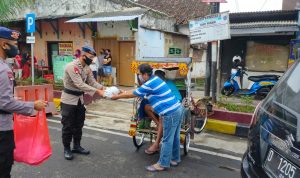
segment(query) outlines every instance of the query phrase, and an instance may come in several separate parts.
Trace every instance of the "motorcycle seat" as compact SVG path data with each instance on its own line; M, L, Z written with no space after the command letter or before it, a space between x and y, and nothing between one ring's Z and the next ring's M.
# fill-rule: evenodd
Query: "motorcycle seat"
M276 80L277 81L278 80L280 76L276 75L262 75L258 76L252 76L248 77L248 79L254 82L258 82L264 80Z

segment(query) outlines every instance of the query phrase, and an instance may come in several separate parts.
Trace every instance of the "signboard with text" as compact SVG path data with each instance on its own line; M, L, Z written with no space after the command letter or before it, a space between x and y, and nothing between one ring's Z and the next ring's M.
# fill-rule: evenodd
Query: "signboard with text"
M65 68L68 63L73 61L73 56L60 56L54 55L52 56L53 62L52 60L53 64L53 68L54 80L56 82L62 81L63 79L64 72Z
M59 43L59 55L63 56L66 55L73 55L73 43Z
M198 19L190 21L189 23L190 37L191 44L196 44L209 42L214 41L229 39L231 38L230 33L229 14L230 13L226 12L225 13L221 13L209 15L203 18Z
M180 48L176 48L172 47L170 48L169 49L169 55L181 55L182 51Z

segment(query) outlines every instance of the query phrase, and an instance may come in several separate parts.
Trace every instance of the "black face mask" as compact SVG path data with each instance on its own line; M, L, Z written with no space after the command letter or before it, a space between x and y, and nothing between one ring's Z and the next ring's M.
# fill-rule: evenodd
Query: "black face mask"
M88 65L89 66L92 62L93 60L90 58L89 58L85 55L84 54L85 58L84 60L87 66Z
M4 49L4 51L6 54L8 58L14 58L17 54L18 56L19 52L18 47L15 46L8 43L5 43L11 48L9 49Z

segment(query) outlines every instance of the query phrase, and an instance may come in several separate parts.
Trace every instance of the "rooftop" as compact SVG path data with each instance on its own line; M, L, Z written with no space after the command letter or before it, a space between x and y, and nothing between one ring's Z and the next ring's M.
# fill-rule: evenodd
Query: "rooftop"
M205 3L203 3L199 0L188 0L190 1L184 0L135 0L134 2L164 13L176 19L177 24L183 24L188 23L188 21L197 17L203 17L209 14L209 6Z
M289 21L291 20L296 21L298 18L298 11L296 10L277 10L273 11L266 11L248 12L230 13L230 23L237 23L256 22L275 21Z

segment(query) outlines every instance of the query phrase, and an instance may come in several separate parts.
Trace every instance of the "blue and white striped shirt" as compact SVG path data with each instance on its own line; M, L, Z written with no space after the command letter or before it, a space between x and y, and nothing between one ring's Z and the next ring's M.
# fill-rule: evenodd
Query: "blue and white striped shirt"
M140 87L133 92L134 95L147 99L154 110L157 114L161 115L165 115L177 110L180 106L181 105L179 101L172 92L168 85L161 79L159 77L155 76L151 76L149 80L146 82Z

